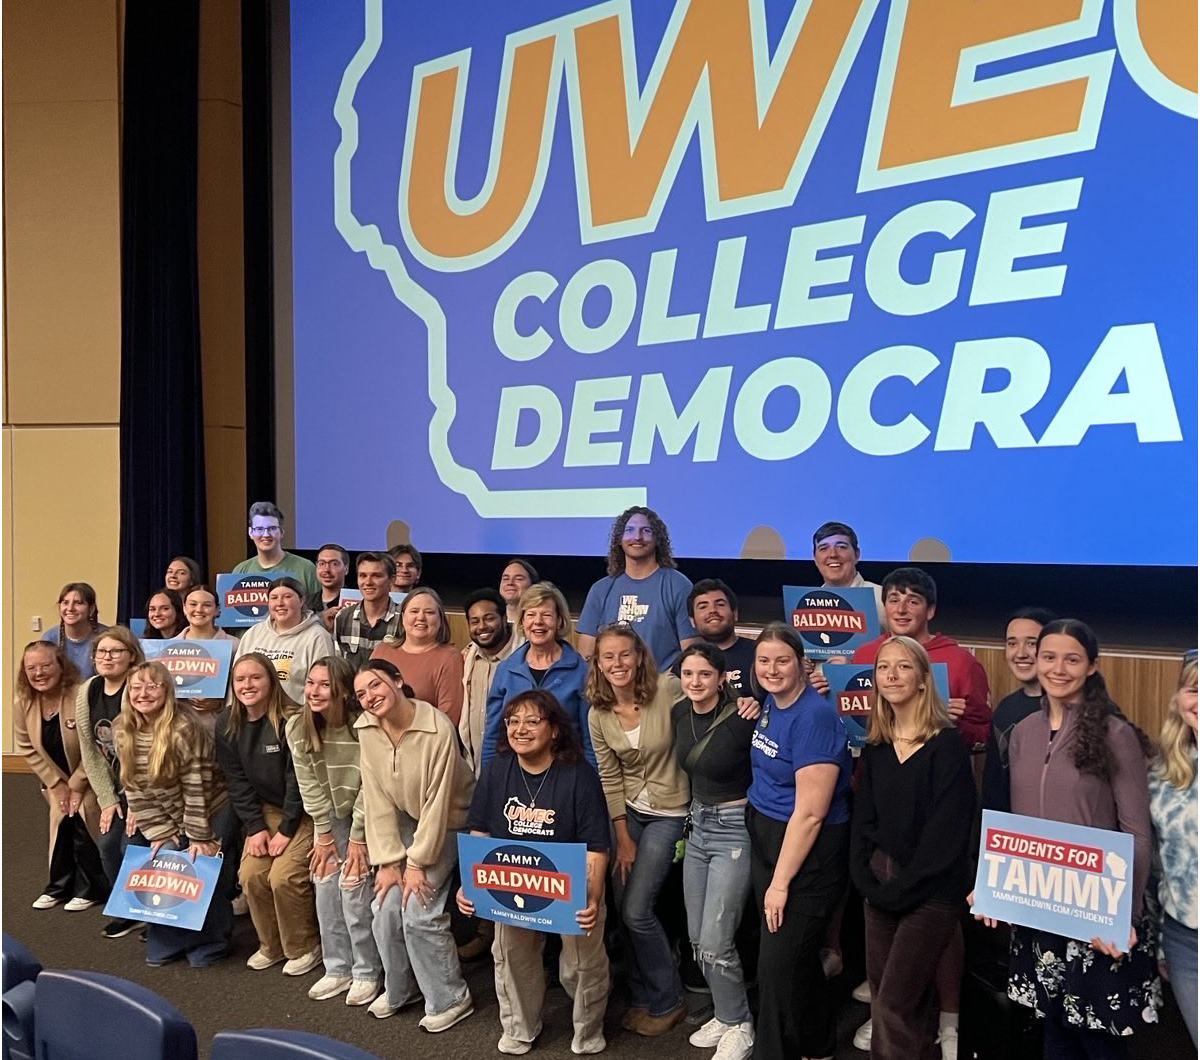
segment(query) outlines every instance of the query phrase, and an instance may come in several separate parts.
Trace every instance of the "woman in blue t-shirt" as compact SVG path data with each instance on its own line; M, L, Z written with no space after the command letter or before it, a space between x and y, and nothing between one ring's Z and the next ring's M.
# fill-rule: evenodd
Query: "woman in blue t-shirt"
M752 779L746 818L751 844L751 881L763 920L758 970L759 1000L754 1056L763 1060L800 1056L808 1058L831 1057L835 1051L835 1017L819 955L827 924L846 889L848 877L850 756L845 731L833 707L806 683L803 645L795 632L781 622L769 624L756 640L754 686L767 694L751 744Z

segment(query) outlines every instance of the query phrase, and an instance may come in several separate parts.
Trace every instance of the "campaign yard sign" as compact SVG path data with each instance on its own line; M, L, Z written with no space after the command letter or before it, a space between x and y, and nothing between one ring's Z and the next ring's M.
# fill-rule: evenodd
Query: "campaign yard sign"
M130 845L127 849L105 910L106 915L117 918L132 919L191 930L202 929L222 865L220 858L197 855L194 861L186 852L164 849L152 855L149 847Z
M800 636L808 656L820 659L835 656L852 656L857 647L879 636L878 617L873 590L869 587L841 588L783 586L784 618Z
M1130 834L993 811L984 810L972 913L1084 941L1097 937L1127 952L1132 915L1134 844Z
M587 905L586 870L586 844L571 843L514 842L510 839L472 836L461 832L458 837L461 878L465 896L474 903L476 915L481 918L554 934L581 934L575 915Z
M851 748L864 747L869 717L874 703L873 682L873 664L848 664L829 665L822 668L829 685L828 698L836 709L846 729ZM949 701L948 666L944 663L933 663L930 667L935 686L944 703Z
M216 584L217 594L221 610L216 625L225 628L245 628L254 625L268 617L268 594L273 581L288 574L287 571L268 571L239 574L218 574Z
M339 602L342 605L361 602L362 598L362 594L359 590L345 587L340 591ZM403 592L395 591L391 591L389 595L392 601L398 605L402 603L407 594Z
M161 662L172 676L177 697L187 699L198 698L223 699L227 690L234 642L227 640L173 640L140 640L146 659Z

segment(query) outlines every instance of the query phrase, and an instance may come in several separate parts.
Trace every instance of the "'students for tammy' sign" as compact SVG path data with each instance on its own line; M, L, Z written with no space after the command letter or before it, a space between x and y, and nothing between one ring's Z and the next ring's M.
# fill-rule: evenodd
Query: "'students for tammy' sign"
M1086 942L1095 937L1114 943L1123 952L1127 950L1132 917L1133 837L1122 833L988 810L984 811L972 913Z

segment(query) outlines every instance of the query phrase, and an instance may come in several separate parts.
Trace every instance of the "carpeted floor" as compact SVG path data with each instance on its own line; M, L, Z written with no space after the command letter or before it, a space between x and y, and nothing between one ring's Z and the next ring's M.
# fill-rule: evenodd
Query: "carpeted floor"
M184 961L162 968L147 967L137 933L111 942L99 934L106 919L98 908L79 913L29 908L45 882L46 814L34 777L7 773L3 778L3 930L19 939L48 967L88 969L123 977L147 986L175 1004L195 1026L203 1057L215 1032L229 1028L272 1027L307 1030L350 1042L382 1058L421 1056L422 1051L447 1060L475 1060L502 1056L495 1050L499 1027L490 961L470 964L464 970L477 1007L474 1016L435 1038L418 1029L419 1007L377 1022L361 1008L350 1009L339 1000L311 1002L305 993L319 973L300 978L283 977L277 968L255 973L243 965L257 944L248 916L238 919L232 956L211 969L193 970ZM656 1060L708 1060L710 1053L690 1046L686 1038L696 1024L709 1016L707 995L687 994L692 1020L662 1038L649 1040L618 1029L626 1004L617 971L607 1025L609 1046L604 1055L620 1060L642 1057L652 1048ZM1177 1012L1169 1006L1162 1026L1136 1038L1132 1052L1135 1059L1178 1060L1196 1056ZM557 986L548 995L543 1032L531 1056L570 1058L570 1003ZM839 1060L865 1060L866 1055L851 1046L851 1036L868 1014L867 1006L847 1000L839 1012ZM854 983L839 983L847 991Z

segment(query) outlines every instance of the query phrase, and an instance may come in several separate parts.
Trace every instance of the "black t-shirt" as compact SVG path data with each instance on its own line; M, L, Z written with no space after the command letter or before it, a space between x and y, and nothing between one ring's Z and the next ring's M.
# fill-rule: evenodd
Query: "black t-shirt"
M750 744L756 722L743 719L735 713L721 722L701 751L690 772L692 796L701 804L711 806L745 798L751 782ZM686 759L694 746L705 734L721 713L725 703L720 703L707 714L695 714L690 700L684 698L672 707L675 752L681 768L685 768Z
M726 659L725 683L735 697L747 697L754 696L761 704L765 699L765 692L756 694L752 688L751 683L755 653L755 642L739 636L728 649L721 649ZM678 659L671 669L676 676L680 676L682 663Z
M115 781L119 778L119 762L116 755L113 739L113 723L120 713L124 682L116 693L110 695L104 692L104 678L98 677L88 686L88 699L92 739L107 762Z
M533 679L535 687L540 688L544 680L549 668L540 668L528 667L530 673Z
M1011 807L1009 780L1009 743L1013 729L1019 722L1041 708L1041 695L1030 696L1022 689L1018 689L1001 700L993 713L987 746L982 791L984 808L1009 812Z
M57 714L52 718L48 719L42 718L42 740L44 753L67 775L71 773L64 747L59 716Z
M544 774L529 774L522 770L515 753L497 755L485 768L475 790L467 820L468 830L488 833L491 837L542 842L586 843L589 852L606 853L610 848L609 815L597 772L584 760L572 765L556 760Z

